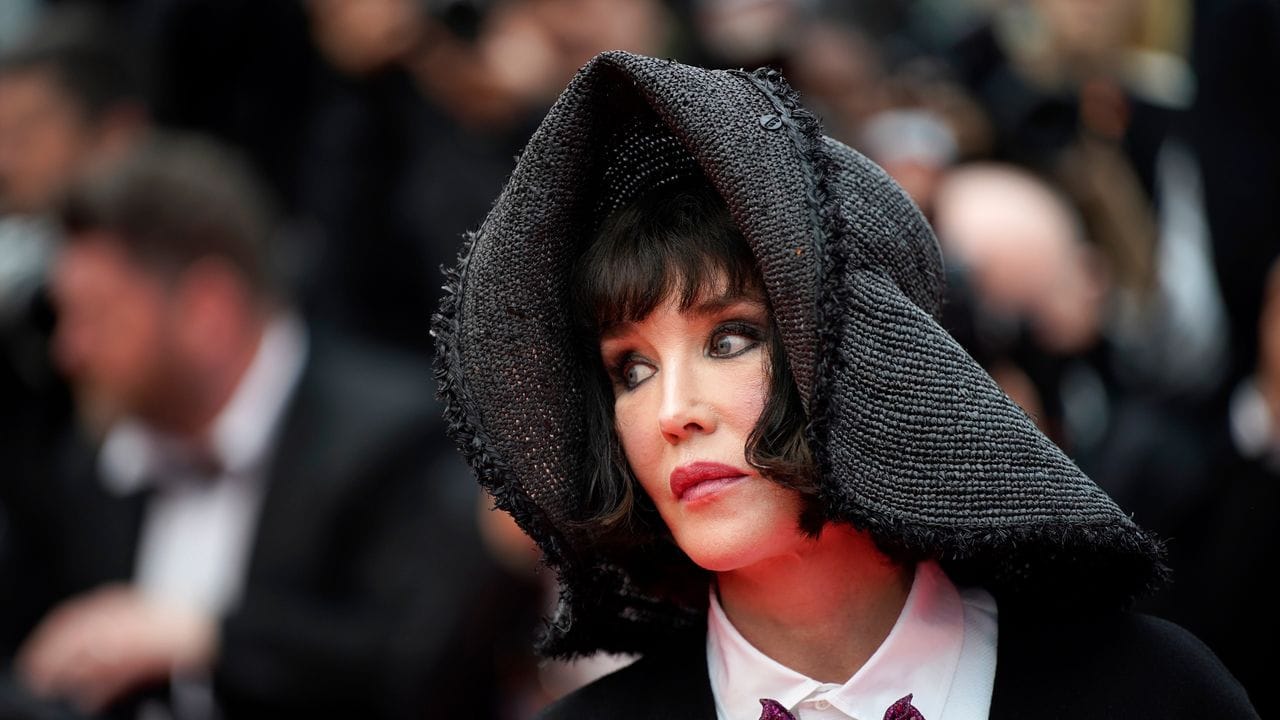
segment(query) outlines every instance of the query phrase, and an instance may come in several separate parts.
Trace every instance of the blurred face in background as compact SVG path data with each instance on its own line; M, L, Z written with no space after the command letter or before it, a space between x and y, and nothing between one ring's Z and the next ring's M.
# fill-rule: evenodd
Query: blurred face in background
M1068 355L1083 352L1095 344L1100 334L1110 279L1099 251L1085 242L1082 227L1071 206L1044 182L1016 168L994 164L971 165L949 172L936 196L934 221L944 252L950 261L957 261L971 270L979 296L990 310L1030 322L1038 347L1053 354Z
M172 358L174 328L179 319L166 282L131 259L122 247L108 235L80 236L62 249L52 270L51 291L59 318L53 341L54 359L73 386L81 414L91 430L100 431L124 414L151 415L163 407L167 391L173 384L176 375Z
M416 0L308 0L306 6L311 19L312 35L317 45L331 63L342 72L358 76L372 72L402 59L412 49L422 30L420 3Z
M48 71L34 69L16 71L0 76L0 212L33 213L47 209L75 175L94 145L93 130L77 106L65 93Z
M654 53L662 46L666 17L660 3L649 0L536 0L528 5L534 16L545 29L561 58L560 64L568 68L571 73L599 52L617 49L641 53Z
M1101 60L1133 41L1137 23L1141 19L1142 5L1135 0L1036 0L1035 5L1048 27L1057 50L1068 57L1086 60Z
M774 58L786 48L800 13L800 3L795 0L699 0L695 4L695 26L702 40L712 52L724 61L753 65Z

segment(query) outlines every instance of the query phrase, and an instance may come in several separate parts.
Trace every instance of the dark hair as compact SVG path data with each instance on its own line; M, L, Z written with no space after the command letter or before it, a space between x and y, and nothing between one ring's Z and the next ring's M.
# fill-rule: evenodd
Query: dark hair
M21 73L46 72L78 109L85 121L96 122L112 109L126 103L145 104L145 85L140 57L129 50L131 46L103 11L75 4L49 11L37 26L15 46L0 55L0 78Z
M708 288L722 288L725 297L767 300L755 260L723 201L706 182L684 181L661 186L609 216L575 266L572 304L582 331L583 350L597 377L584 388L589 449L587 493L583 523L609 542L627 544L644 540L646 530L665 536L667 532L647 496L640 491L623 454L614 426L612 385L599 357L599 334L615 324L640 321L667 298L675 298L683 310L704 299ZM807 419L771 312L767 340L770 373L769 390L760 418L747 441L747 461L769 479L800 492L806 501L800 524L806 533L818 534L824 519L817 497L816 467L805 439Z
M155 134L123 160L72 185L57 212L69 242L76 242L78 235L95 230L108 231L134 258L160 274L176 274L204 257L219 257L239 271L254 292L264 297L280 292L269 245L274 221L267 193L245 162L225 146L194 136Z

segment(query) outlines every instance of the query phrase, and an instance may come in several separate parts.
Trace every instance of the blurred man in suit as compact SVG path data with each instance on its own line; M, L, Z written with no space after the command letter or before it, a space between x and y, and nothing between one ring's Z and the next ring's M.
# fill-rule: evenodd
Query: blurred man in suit
M12 469L47 450L47 443L70 414L64 386L47 359L51 319L43 281L59 235L52 213L56 204L71 183L93 169L111 164L127 153L148 132L149 124L137 65L102 14L70 2L44 12L39 23L0 54L0 398L0 463Z
M9 566L0 576L16 579L0 590L0 648L31 695L128 717L159 711L178 718L272 716L415 717L432 707L484 718L492 712L489 600L493 575L475 539L473 494L450 481L459 474L439 445L439 421L428 369L309 331L279 291L270 257L271 215L253 178L241 163L213 144L188 138L156 137L127 160L73 188L61 213L68 237L54 263L51 283L58 319L53 355L69 379L90 441L70 440L48 472L19 479L11 489Z

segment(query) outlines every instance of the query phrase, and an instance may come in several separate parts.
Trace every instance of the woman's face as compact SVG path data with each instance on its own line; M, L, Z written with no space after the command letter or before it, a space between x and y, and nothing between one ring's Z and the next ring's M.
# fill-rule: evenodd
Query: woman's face
M631 469L665 521L679 547L699 566L717 572L736 570L777 555L792 552L805 540L798 523L802 503L799 495L760 476L746 461L745 444L760 416L769 387L768 316L765 306L757 300L708 298L683 311L670 298L640 322L616 325L601 336L601 354L614 386L616 429Z

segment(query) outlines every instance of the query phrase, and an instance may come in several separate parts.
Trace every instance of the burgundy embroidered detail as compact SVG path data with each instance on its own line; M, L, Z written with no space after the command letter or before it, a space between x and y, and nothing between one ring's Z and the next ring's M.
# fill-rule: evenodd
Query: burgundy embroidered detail
M762 704L762 711L760 720L796 720L795 716L791 714L788 710L777 701L772 699L763 698L758 701Z
M923 716L918 709L911 704L913 694L909 694L894 703L886 710L883 720L925 720Z

